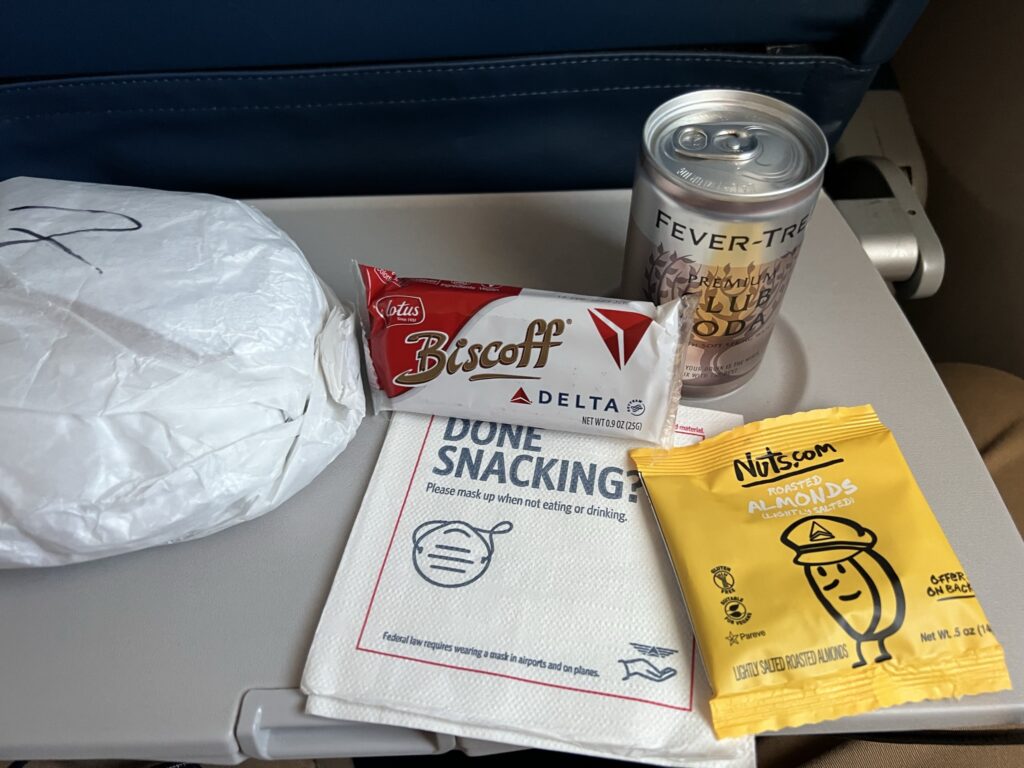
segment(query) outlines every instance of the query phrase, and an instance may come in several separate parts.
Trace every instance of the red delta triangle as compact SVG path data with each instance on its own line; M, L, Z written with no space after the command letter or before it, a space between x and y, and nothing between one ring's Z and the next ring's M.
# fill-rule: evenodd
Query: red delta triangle
M532 402L529 398L524 389L520 387L511 398L510 402L520 404L532 404Z
M601 337L619 368L623 367L629 360L640 342L653 319L637 312L607 309L590 309L589 313Z

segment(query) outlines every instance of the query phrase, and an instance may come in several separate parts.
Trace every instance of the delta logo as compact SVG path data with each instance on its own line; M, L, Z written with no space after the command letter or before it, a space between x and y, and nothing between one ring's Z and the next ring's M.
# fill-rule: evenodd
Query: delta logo
M552 391L538 388L536 395L536 401L532 400L523 387L519 387L508 401L513 404L534 405L535 401L539 405L552 405L563 408L573 408L577 409L619 413L619 407L615 398L610 398L600 395L589 395L577 393ZM632 415L637 416L641 415L645 409L641 400L632 400L628 409ZM637 411L635 404L640 404Z
M511 403L518 404L532 405L533 401L528 396L523 387L519 387L510 400Z
M425 318L425 308L421 298L415 296L394 294L378 299L374 304L374 309L384 322L386 327L403 324L408 325L416 325L422 323Z
M630 311L609 309L588 309L589 313L601 338L619 369L627 364L645 334L653 319L640 313Z

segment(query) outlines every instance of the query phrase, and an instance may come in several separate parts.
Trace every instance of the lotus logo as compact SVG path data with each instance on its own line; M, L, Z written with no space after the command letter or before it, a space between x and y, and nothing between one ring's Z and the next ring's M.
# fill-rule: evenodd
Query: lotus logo
M425 309L422 301L419 297L406 295L390 295L377 300L373 305L379 316L384 320L386 326L401 324L413 325L422 323L425 318Z
M607 309L589 309L589 313L601 337L620 370L630 359L651 323L652 318L637 312Z

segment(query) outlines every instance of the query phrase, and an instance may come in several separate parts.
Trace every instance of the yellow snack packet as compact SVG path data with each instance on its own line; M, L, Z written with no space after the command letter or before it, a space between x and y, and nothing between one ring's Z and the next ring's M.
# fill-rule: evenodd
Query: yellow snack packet
M962 567L932 513L894 439L871 406L817 410L748 424L688 448L631 450L657 516L678 576L715 697L711 701L712 722L720 739L828 720L907 702L1003 690L1011 685L1003 654Z

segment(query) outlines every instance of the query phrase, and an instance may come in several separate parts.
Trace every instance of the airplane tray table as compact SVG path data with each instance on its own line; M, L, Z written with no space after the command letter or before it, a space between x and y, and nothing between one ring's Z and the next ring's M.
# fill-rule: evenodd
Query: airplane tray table
M267 758L431 753L458 747L480 752L489 746L436 734L323 720L302 715L302 696L295 692L315 628L386 429L386 416L367 418L352 444L317 480L282 507L260 519L203 539L76 566L0 572L0 759L55 758L143 758L235 763L249 755ZM800 729L803 733L884 731L1024 723L1024 614L1017 596L1024 579L1024 546L938 376L887 288L831 202L821 198L765 363L750 385L708 406L742 414L748 420L830 405L872 403L892 430L971 580L1007 654L1015 690L951 701L907 705ZM353 300L350 260L354 257L412 275L451 277L593 294L609 294L618 283L630 193L620 190L591 192L260 201L258 205L294 237L324 280L345 300Z

